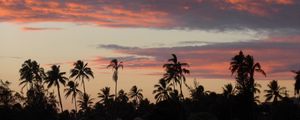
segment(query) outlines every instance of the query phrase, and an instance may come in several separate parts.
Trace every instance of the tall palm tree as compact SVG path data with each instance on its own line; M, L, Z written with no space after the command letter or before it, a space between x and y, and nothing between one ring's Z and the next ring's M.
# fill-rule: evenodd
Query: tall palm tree
M82 110L86 112L88 112L92 106L93 102L94 99L90 97L90 95L83 93L85 94L83 94L80 96L78 101L76 102L78 102L81 109Z
M268 94L265 95L266 98L265 102L266 100L266 102L271 100L273 97L273 102L277 102L278 100L283 98L285 94L286 97L286 89L285 87L281 87L279 86L277 81L275 80L271 81L268 85L268 88L270 89L264 91Z
M70 73L71 72L70 78L76 77L75 78L76 81L77 79L81 80L83 87L84 93L86 93L85 86L84 78L85 80L85 77L88 81L90 78L90 77L94 78L93 71L88 66L87 67L88 63L84 63L83 61L79 60L75 63L74 62L74 67L75 68L71 69Z
M293 78L296 80L296 81L294 85L294 93L296 97L298 95L299 98L300 86L300 70L298 71L291 71L297 75Z
M224 84L223 90L223 94L226 98L230 98L230 97L235 95L237 92L235 88L235 86L234 88L232 84L226 84L225 86Z
M82 95L82 92L78 89L77 88L79 84L72 81L69 81L67 85L69 87L64 89L65 93L65 97L67 97L71 95L72 95L72 103L74 102L75 111L77 114L77 102L76 97L77 99L77 94Z
M41 68L37 62L33 60L29 59L25 61L22 65L20 71L19 69L20 77L20 81L21 79L20 85L23 85L22 90L25 86L29 85L31 89L32 88L33 88L35 84L41 84L42 82L42 80L45 76L43 68Z
M113 99L114 95L111 95L110 92L110 88L108 87L104 87L106 88L102 88L98 94L98 96L100 99L99 103L100 101L100 103L104 103L104 105L107 105L109 102L110 101Z
M133 100L136 105L136 107L137 107L141 100L142 102L143 98L142 89L138 89L137 86L134 85L130 90L129 95L130 98L133 99Z
M123 62L122 61L120 62L119 63L117 59L113 59L113 61L112 59L110 63L107 67L107 68L111 68L110 67L114 70L113 77L112 77L115 83L115 99L117 96L117 86L118 76L118 72L119 68L123 68Z
M61 73L59 64L57 67L57 65L53 65L51 68L51 70L47 71L46 75L47 75L45 83L49 84L48 85L47 87L49 88L53 86L56 86L57 87L58 97L59 95L59 100L61 108L61 111L63 111L63 107L61 99L60 90L60 85L61 83L64 87L65 85L65 84L68 79L68 78L64 76L66 73L67 72L62 72Z
M183 99L182 87L182 84L185 84L186 79L185 74L189 74L190 72L186 67L190 66L186 63L182 63L179 61L178 60L176 55L174 54L171 55L174 57L168 60L169 63L164 64L163 66L166 70L166 73L164 75L164 79L167 80L168 83L172 82L174 89L177 84L179 84L180 90L180 95Z
M167 82L163 79L160 79L159 82L159 84L154 85L155 91L154 89L153 94L155 94L155 98L157 103L161 101L168 100L170 98L170 94L172 91L171 84L165 83Z

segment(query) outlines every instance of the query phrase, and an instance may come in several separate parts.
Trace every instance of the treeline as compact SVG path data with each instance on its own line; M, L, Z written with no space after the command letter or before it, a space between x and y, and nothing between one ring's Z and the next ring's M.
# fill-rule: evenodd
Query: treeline
M223 86L223 93L218 93L211 91L206 91L204 87L195 81L193 85L187 85L185 76L190 73L188 63L180 62L175 54L163 65L165 72L160 80L154 87L153 94L156 101L153 103L143 96L143 91L135 85L127 92L122 89L118 90L118 71L123 68L123 63L114 58L107 67L113 70L112 79L115 83L114 92L112 95L110 87L101 88L98 94L97 98L89 95L84 84L94 77L94 73L87 63L79 60L75 63L68 76L66 72L62 72L59 65L53 65L50 70L46 71L34 60L26 60L22 65L19 71L20 75L20 85L23 89L19 92L10 89L10 82L1 80L0 85L0 119L3 120L102 120L300 120L300 104L299 100L300 80L300 71L293 71L295 76L294 97L289 97L286 88L280 86L276 80L271 81L268 85L266 90L260 91L261 86L255 82L255 73L266 74L259 63L254 61L254 58L250 55L245 55L241 50L239 54L235 55L230 62L230 70L236 81L236 85L228 84ZM60 99L71 97L71 101L74 105L74 109L66 111ZM182 94L182 86L186 86L190 92L189 97ZM264 94L265 101L260 102L258 99L260 94ZM57 94L48 90L53 87L57 90Z

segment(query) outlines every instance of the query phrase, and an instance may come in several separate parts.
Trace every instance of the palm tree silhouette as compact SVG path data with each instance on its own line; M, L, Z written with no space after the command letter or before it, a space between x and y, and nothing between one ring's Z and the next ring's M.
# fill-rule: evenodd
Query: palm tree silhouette
M77 94L82 95L82 92L78 89L77 88L79 84L72 81L69 81L67 84L68 88L66 88L64 89L65 93L65 97L67 98L68 96L72 95L72 104L74 101L75 113L77 113L77 102L76 97L77 99Z
M169 63L164 64L163 66L166 70L166 73L164 75L164 79L166 79L169 84L172 80L172 83L175 90L175 85L179 84L180 88L180 95L183 99L182 86L182 84L185 83L186 79L185 74L189 74L190 72L186 67L190 66L186 63L183 63L179 62L176 55L174 54L171 55L174 57L168 60Z
M234 96L237 92L235 88L235 86L234 88L232 84L228 84L224 85L225 86L221 89L223 89L223 95L227 98L231 98L229 97Z
M79 98L78 102L81 109L82 110L86 112L88 112L92 106L93 102L94 99L90 97L90 95L83 93Z
M93 79L94 77L93 73L91 69L92 68L87 67L88 63L84 63L83 61L79 60L75 63L74 62L74 67L75 68L71 69L70 73L71 72L70 78L76 77L75 78L75 80L79 79L80 81L80 78L83 86L84 93L86 93L84 80L85 78L89 80L91 76Z
M56 86L57 87L58 97L59 95L59 100L61 108L61 111L63 111L63 107L61 99L60 90L60 85L61 83L64 87L67 79L68 81L68 78L63 75L67 74L64 72L60 72L60 66L54 65L51 67L51 71L50 69L46 74L47 76L45 82L46 83L49 85L47 87L49 88L53 86Z
M110 92L110 88L108 87L104 87L106 88L102 88L100 91L100 93L98 93L98 97L100 98L100 102L99 100L100 103L104 103L104 105L106 105L110 102L109 101L113 99L114 95L111 95Z
M117 99L116 100L116 101L121 102L123 102L127 103L129 99L127 96L127 92L126 94L125 92L122 88L121 90L119 90Z
M170 92L172 92L171 84L165 83L167 82L163 79L160 79L159 82L159 84L154 85L155 91L154 89L153 94L155 94L155 98L157 103L161 101L168 100L170 97Z
M115 83L115 99L117 96L117 87L118 75L118 71L120 67L123 68L123 62L122 61L120 62L119 63L117 59L113 59L107 67L108 69L110 67L114 70L113 77L112 77Z
M270 89L264 91L268 94L265 95L266 99L265 101L267 102L271 100L273 97L273 103L277 103L276 102L284 97L285 94L286 96L286 89L285 87L281 87L279 86L277 81L275 80L271 81L268 85L268 88Z
M134 100L133 101L136 107L137 109L137 107L141 100L142 102L143 98L142 89L138 89L137 86L133 86L130 90L129 95L130 98Z
M298 71L291 71L297 75L293 78L296 80L296 81L294 85L294 95L299 97L300 85L300 70Z
M20 77L20 81L21 79L20 85L24 85L22 87L22 89L29 84L30 88L33 88L34 86L34 84L40 84L42 83L42 79L46 76L45 75L43 68L41 68L37 62L33 60L33 61L30 59L26 60L22 65L20 71L19 69Z

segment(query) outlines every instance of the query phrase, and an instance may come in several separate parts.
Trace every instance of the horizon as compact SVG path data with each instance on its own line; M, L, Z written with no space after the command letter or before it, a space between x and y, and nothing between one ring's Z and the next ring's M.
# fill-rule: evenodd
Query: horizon
M290 71L295 70L300 70L300 45L300 18L299 9L300 1L292 0L256 0L252 2L248 0L220 0L210 1L206 0L176 1L170 5L168 0L159 2L143 0L123 1L57 1L29 0L0 0L0 80L6 80L12 83L12 90L21 91L19 70L23 62L28 59L36 60L46 71L50 70L51 65L61 65L61 71L66 72L68 77L74 62L81 60L88 63L94 72L95 78L86 83L87 92L98 101L97 94L101 89L107 86L113 89L115 84L112 78L113 70L105 68L113 58L124 62L124 69L120 71L118 88L127 91L135 84L142 89L144 96L154 103L153 87L163 75L164 71L163 66L175 53L178 57L179 61L189 63L191 73L187 76L187 85L193 85L193 81L197 80L207 90L221 93L223 85L236 82L229 69L231 59L241 50L247 55L252 55L255 61L260 63L267 74L267 78L259 74L255 74L255 80L262 85L260 96L260 100L264 101L264 91L271 80L278 80L279 85L288 89L290 96L294 95L295 74ZM69 98L65 99L63 90L61 91L64 107L70 109L74 108ZM184 95L189 97L189 91L184 87ZM50 88L56 93L56 88Z

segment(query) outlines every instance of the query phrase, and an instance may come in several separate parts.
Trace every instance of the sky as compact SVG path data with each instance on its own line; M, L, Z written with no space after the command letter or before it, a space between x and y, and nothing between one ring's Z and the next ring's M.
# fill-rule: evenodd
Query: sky
M300 1L296 0L50 0L0 0L0 79L12 82L12 88L16 91L20 91L18 71L25 60L29 59L36 60L47 72L52 64L61 65L62 71L69 72L75 61L80 60L87 62L94 72L95 78L86 83L87 90L95 99L99 90L107 85L113 89L114 85L112 78L112 69L105 69L111 59L116 58L124 62L124 69L120 71L119 88L128 91L134 84L141 88L146 97L153 101L153 85L157 83L164 71L162 65L175 53L180 61L190 63L191 74L187 75L189 86L196 80L208 90L215 91L220 93L224 84L235 82L229 70L230 59L241 50L246 54L254 56L256 62L261 63L262 67L267 73L267 77L257 74L255 78L262 86L262 92L270 80L278 80L281 86L287 87L292 96L295 75L290 70L300 70ZM62 101L68 108L72 108L69 98ZM188 92L185 87L184 94L188 96Z

